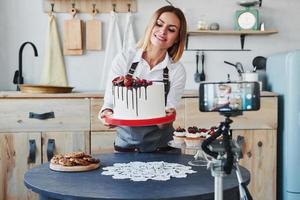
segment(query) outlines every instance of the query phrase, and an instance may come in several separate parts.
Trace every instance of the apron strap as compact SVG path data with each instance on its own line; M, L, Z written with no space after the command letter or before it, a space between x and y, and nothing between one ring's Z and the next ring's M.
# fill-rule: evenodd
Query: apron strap
M127 76L132 77L136 69L139 62L136 62L132 63L132 64L127 74Z
M170 86L169 75L169 71L167 67L166 66L163 70L163 81L164 85L165 99L165 105L167 105L167 97L170 90Z

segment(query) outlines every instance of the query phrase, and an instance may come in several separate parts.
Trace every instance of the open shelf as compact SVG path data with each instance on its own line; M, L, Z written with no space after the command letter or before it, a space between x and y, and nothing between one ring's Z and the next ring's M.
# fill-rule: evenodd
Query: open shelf
M276 30L267 30L263 31L257 30L239 30L241 31L235 30L197 30L193 31L188 31L187 35L186 46L186 50L189 50L188 47L189 36L209 35L235 35L240 36L241 47L240 51L245 51L244 48L245 36L248 35L252 35L256 36L261 35L269 35L278 33L278 31ZM210 51L238 51L240 50L234 49L214 49ZM205 50L208 51L209 49Z
M239 31L231 30L197 30L195 31L188 31L188 35L190 36L205 35L269 35L278 33L278 31L274 30L267 30L263 31L257 30L243 30Z

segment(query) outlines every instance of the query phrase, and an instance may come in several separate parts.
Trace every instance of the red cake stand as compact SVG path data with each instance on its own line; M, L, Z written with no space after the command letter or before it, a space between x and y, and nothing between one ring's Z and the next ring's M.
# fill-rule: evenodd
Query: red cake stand
M176 116L176 114L171 114L173 115L167 115L164 117L155 118L147 119L130 119L132 120L126 119L118 119L113 117L113 115L108 117L105 117L105 122L109 124L115 125L128 126L148 126L162 124L171 122L175 120Z

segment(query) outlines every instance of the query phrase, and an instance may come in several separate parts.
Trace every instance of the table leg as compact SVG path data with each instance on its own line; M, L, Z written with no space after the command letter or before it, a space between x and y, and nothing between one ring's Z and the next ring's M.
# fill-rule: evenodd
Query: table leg
M45 196L44 196L40 194L39 196L39 200L58 200L58 199Z

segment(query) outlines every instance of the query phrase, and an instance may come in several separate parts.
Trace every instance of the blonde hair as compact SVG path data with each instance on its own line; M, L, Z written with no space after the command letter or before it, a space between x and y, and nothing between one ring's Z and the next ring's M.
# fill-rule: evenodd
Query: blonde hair
M167 50L170 56L174 62L176 62L180 59L182 55L184 50L187 32L187 24L186 19L182 11L178 8L171 6L166 6L159 8L153 15L145 31L145 33L142 39L138 42L137 46L138 48L142 48L144 50L148 50L150 46L150 41L151 33L153 28L156 24L158 19L161 15L162 14L166 12L170 12L176 15L178 18L180 22L180 27L179 31L178 38L174 44Z

